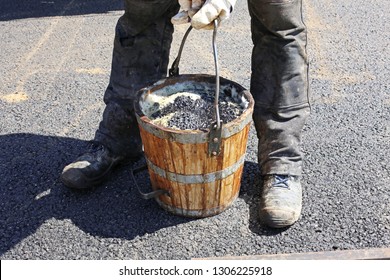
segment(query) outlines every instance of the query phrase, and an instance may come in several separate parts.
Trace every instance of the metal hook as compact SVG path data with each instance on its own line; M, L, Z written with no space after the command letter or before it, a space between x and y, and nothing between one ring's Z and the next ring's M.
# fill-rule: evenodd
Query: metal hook
M169 195L169 192L166 190L160 189L147 193L142 192L142 191L139 186L135 177L135 174L148 169L147 163L137 168L131 168L131 170L130 174L132 178L133 182L137 189L143 199L147 200L153 198L155 198L161 195Z

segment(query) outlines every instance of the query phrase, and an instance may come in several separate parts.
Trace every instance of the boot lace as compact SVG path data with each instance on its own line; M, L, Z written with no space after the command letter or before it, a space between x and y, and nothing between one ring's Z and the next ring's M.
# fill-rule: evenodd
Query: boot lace
M285 175L275 175L275 180L272 184L273 187L276 187L289 188L288 182L289 178L289 176Z

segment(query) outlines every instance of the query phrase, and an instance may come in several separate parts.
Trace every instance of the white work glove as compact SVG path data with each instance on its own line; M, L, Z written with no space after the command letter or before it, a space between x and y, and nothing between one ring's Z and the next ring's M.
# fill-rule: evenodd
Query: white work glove
M229 18L231 12L237 0L191 0L178 0L181 7L181 11L177 15L172 18L172 24L180 24L190 22L192 26L196 29L213 29L214 26L213 21L217 19L219 23Z
M180 8L180 12L173 17L172 16L172 20L171 20L173 24L183 24L187 23L191 21L191 17L200 9L206 0L179 0Z

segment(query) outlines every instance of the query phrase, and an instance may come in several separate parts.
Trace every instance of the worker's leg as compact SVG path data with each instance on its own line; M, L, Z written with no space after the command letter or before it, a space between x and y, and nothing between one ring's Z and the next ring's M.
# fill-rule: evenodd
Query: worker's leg
M301 211L301 188L299 177L302 173L302 154L300 148L300 137L301 131L309 114L308 89L308 66L306 54L306 29L302 19L302 0L248 0L251 22L252 37L254 45L252 59L251 91L255 100L254 121L259 141L258 159L264 182L260 210L260 216L264 222L273 227L281 227L290 225L298 219Z
M169 52L172 39L173 27L170 21L171 17L178 11L177 1L173 0L148 1L134 0L125 0L125 13L118 21L116 28L110 81L105 93L104 98L106 105L101 122L94 138L97 149L87 153L65 168L61 176L62 180L67 186L75 188L86 188L100 183L114 166L125 160L134 160L142 154L142 145L133 106L137 91L141 88L154 82L166 76L169 57Z

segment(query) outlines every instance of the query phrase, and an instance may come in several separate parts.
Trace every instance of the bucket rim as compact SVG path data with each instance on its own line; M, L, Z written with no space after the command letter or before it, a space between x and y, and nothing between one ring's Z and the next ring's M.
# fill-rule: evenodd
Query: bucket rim
M162 130L169 133L176 134L201 135L208 136L210 129L208 128L204 130L180 130L153 123L151 119L142 111L140 104L141 99L145 94L149 94L170 85L173 85L177 83L192 81L197 82L206 82L211 84L215 84L215 76L207 74L184 74L176 76L164 78L159 80L153 84L140 89L136 95L136 99L134 103L134 108L137 119L139 123L143 123L153 129ZM241 85L226 78L220 77L220 85L232 85L236 88L239 89L248 102L248 107L244 110L242 114L235 119L222 125L222 138L226 138L233 134L237 127L237 124L244 123L244 126L251 121L252 115L254 108L254 100L250 92Z

